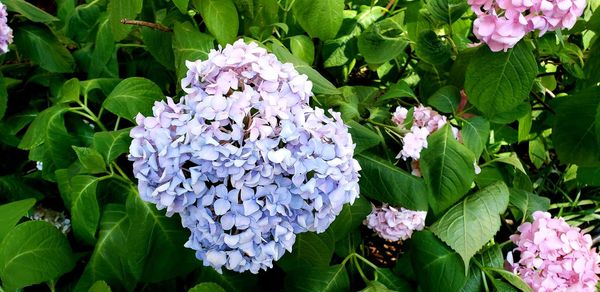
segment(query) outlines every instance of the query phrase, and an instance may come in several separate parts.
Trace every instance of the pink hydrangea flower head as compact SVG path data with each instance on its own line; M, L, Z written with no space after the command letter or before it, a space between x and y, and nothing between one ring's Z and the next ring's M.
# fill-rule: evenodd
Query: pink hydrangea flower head
M0 54L6 54L9 50L8 45L13 42L13 31L8 25L8 21L6 7L4 4L0 3Z
M571 29L574 25L578 17L582 15L586 5L586 0L537 0L532 8L532 14L530 22L532 23L532 29L540 29L540 34L544 34L546 30L567 29Z
M401 151L396 158L401 158L405 160L409 158L416 159L418 160L420 157L420 153L423 148L427 148L428 144L427 142L427 138L430 133L426 127L421 127L413 126L410 132L405 135L402 139L403 147Z
M425 225L426 211L414 211L403 208L398 209L390 206L388 204L384 204L380 207L372 206L372 211L363 222L369 228L373 230L382 238L391 241L396 241L409 239L412 235L413 231L423 230Z
M508 268L518 275L536 292L565 291L596 291L596 285L599 278L597 274L600 273L600 256L592 245L592 240L590 234L584 234L579 228L568 225L563 218L552 218L550 213L537 211L533 215L534 222L527 222L518 227L518 233L509 237L517 246L514 250L520 257L519 262L514 262L512 252L507 256Z
M518 41L522 39L528 31L528 22L520 15L510 19L504 16L499 16L492 14L487 14L485 15L480 15L474 22L473 27L473 31L476 37L487 44L490 49L495 52L502 51L506 51L516 45Z
M392 122L397 125L401 127L403 127L404 121L406 120L408 112L408 109L405 108L401 106L398 106L392 116Z

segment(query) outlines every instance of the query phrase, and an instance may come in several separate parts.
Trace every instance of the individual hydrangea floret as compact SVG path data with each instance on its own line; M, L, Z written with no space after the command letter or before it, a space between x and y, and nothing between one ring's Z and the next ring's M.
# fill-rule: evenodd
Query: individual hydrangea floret
M582 15L586 4L586 0L468 0L468 2L477 16L473 26L473 31L476 37L481 41L487 44L492 51L506 51L511 48L528 33L538 29L540 36L544 34L548 31L553 31L559 29L571 29L574 25L578 17Z
M519 260L515 263L511 252L507 255L508 268L518 275L535 291L596 291L596 285L599 279L597 274L600 273L600 256L592 246L592 237L588 234L584 234L579 228L570 226L561 218L552 218L550 213L538 211L533 213L533 223L526 222L518 227L518 233L509 237L517 246L514 250L519 255Z
M0 2L0 54L6 54L9 50L8 45L13 42L13 31L8 25L8 15L6 10L6 6Z
M414 211L403 208L398 209L390 206L388 204L384 204L380 207L372 206L372 211L363 222L369 228L376 232L381 238L391 241L396 241L409 239L412 235L413 231L422 231L425 225L426 211Z
M324 232L347 203L353 203L359 192L358 182L360 166L353 158L354 144L346 126L337 112L311 108L307 103L312 94L312 84L305 75L300 75L291 64L282 64L276 57L254 43L246 44L241 40L220 50L212 50L206 61L187 62L188 72L181 84L186 94L178 104L169 99L165 102L157 102L150 117L137 116L138 125L130 132L133 139L130 154L142 198L157 205L159 209L166 209L168 215L179 212L184 227L189 228L192 233L186 246L195 250L198 258L219 271L224 267L239 272L248 270L254 273L268 268L287 251L291 251L297 233L309 231Z

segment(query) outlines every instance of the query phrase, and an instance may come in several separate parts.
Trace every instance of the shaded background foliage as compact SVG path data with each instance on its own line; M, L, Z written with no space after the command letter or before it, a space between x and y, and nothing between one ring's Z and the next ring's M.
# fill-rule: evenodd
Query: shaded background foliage
M32 289L67 291L185 290L200 291L239 291L263 289L321 291L366 290L433 291L528 290L517 277L502 270L508 236L536 210L550 210L595 235L599 235L600 137L600 50L596 35L600 30L599 1L591 1L573 29L547 33L542 37L532 34L506 53L492 53L485 45L473 47L471 28L474 17L465 1L449 0L407 1L279 0L134 0L42 1L4 0L15 39L10 52L0 57L0 154L0 277L3 289L9 291L32 285ZM185 60L206 59L209 50L241 38L258 41L284 62L291 62L314 82L314 104L341 111L357 145L355 156L362 166L361 198L345 208L325 234L299 234L293 252L280 260L273 269L258 275L218 272L205 268L183 244L188 238L176 215L170 218L139 199L126 156L130 141L128 133L136 113L149 114L154 101L181 94L179 82L186 72ZM422 178L410 175L410 165L394 158L400 147L389 114L397 105L408 106L424 103L451 117L452 124L460 128L462 144L449 135L449 127L430 136L430 146L422 154ZM389 203L415 210L429 210L427 229L397 247L380 241L360 225L371 209L369 201ZM72 231L65 236L45 223L21 219L34 207L66 212L72 223ZM147 21L150 27L122 24L123 19ZM481 174L474 174L473 161L481 166Z

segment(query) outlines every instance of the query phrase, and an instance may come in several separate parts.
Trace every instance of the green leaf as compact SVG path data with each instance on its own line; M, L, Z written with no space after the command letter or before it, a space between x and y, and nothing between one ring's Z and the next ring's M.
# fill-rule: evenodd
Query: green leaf
M426 62L435 65L440 65L446 63L450 59L451 55L451 48L449 44L441 39L434 31L430 30L426 30L419 33L416 44L415 48L417 56Z
M178 79L184 78L187 70L186 63L185 65L186 60L192 61L201 60L205 60L208 56L209 51L214 48L214 39L209 35L200 32L192 26L189 22L182 23L176 22L174 28L173 47L175 59L175 65Z
M392 290L387 288L386 285L383 284L377 281L370 281L364 289L360 290L362 292L377 292L398 291L396 290Z
M335 95L340 94L340 91L329 81L325 78L317 71L300 59L291 54L286 48L276 43L272 43L271 46L272 51L282 63L292 63L297 71L302 74L306 74L310 80L313 84L313 92L316 94L320 94Z
M411 240L411 249L410 251L412 263L422 291L459 291L463 286L466 281L465 270L464 266L459 255L436 237L429 231L425 230L414 233Z
M163 100L165 97L159 87L153 82L147 79L139 77L132 77L124 80L119 83L110 94L103 103L103 107L116 115L127 119L131 121L135 121L135 117L139 112L145 116L151 115L152 111L152 107L155 101Z
M106 172L106 165L103 158L101 154L93 148L73 146L72 147L76 154L83 168L86 173L94 174Z
M395 291L411 291L413 290L409 282L404 279L399 277L395 274L389 269L385 268L380 268L376 270L378 277L378 281L386 286L386 287Z
M71 188L71 220L74 234L86 243L92 245L96 242L95 236L100 218L100 207L99 207L96 195L96 190L99 179L93 176L85 175L77 175L72 178L70 182Z
M2 205L0 205L0 244L2 240L11 229L18 223L21 218L27 214L28 210L32 208L36 201L35 199L26 199Z
M209 31L217 40L222 46L232 43L236 40L239 27L238 13L232 0L193 0L193 4L199 11Z
M334 234L336 241L345 238L351 230L357 228L361 225L363 221L370 213L372 209L371 205L368 200L363 197L358 197L351 206L349 203L344 205L342 210L340 213L332 223L328 229Z
M166 68L170 70L175 70L175 61L174 53L172 49L172 45L173 39L171 33L161 31L145 27L144 26L141 30L143 40L147 50L158 62Z
M556 100L555 113L556 111L555 122L552 131L552 140L558 157L563 164L567 164L572 163L581 166L596 166L600 164L600 146L596 131L596 116L599 103L600 88L594 87L588 90L582 91L574 95L562 97Z
M129 135L130 129L123 129L118 131L102 132L98 132L94 134L93 141L93 146L102 156L107 164L109 164L121 155L128 152L131 141L131 139Z
M107 283L104 281L97 281L89 288L88 292L111 292L111 290Z
M421 179L415 177L387 162L373 156L360 154L355 157L359 162L362 168L361 178L359 182L361 190L361 194L368 198L374 199L392 205L401 206L411 210L428 210L426 195L427 193L425 185Z
M16 12L24 16L28 19L34 22L48 23L56 21L59 21L59 19L53 16L33 5L23 0L3 0L2 3L6 5L7 9L10 11Z
M182 14L187 14L188 10L189 0L172 0L174 4L179 10Z
M482 153L488 141L489 136L490 132L490 124L485 118L476 116L468 119L462 120L461 136L463 140L463 144L474 153L475 157L479 157Z
M227 291L246 291L250 292L259 290L259 287L257 285L257 277L249 273L240 273L234 272L224 269L222 273L218 273L214 268L210 267L202 267L201 269L200 276L197 280L198 283L208 282L212 282L217 284Z
M459 105L461 98L460 92L458 88L452 85L448 85L439 89L431 96L427 99L427 103L433 107L437 110L444 113L454 113L457 109Z
M396 83L392 84L383 95L379 97L377 101L380 103L386 101L390 99L395 99L405 97L411 97L415 99L417 98L413 91L410 87L404 80L401 80Z
M227 291L217 284L212 282L205 282L199 284L188 290L188 292L225 292Z
M484 267L489 267L502 268L504 264L504 259L502 250L500 246L496 244L485 248L475 256L475 260L480 263Z
M81 88L79 80L77 78L73 78L68 80L63 84L59 94L58 103L64 103L77 102L81 99L79 99L80 95L80 90Z
M382 138L377 133L365 126L364 126L353 120L346 123L349 127L349 131L352 136L353 140L357 147L354 150L354 154L356 155L366 150L376 146L383 142Z
M277 263L283 270L290 274L292 270L310 267L326 268L328 266L334 251L335 239L331 232L329 231L319 234L312 232L301 233L296 236L296 241L294 245L292 253L286 253Z
M18 146L21 149L30 150L44 143L46 139L46 134L50 121L57 118L61 118L68 109L68 107L63 105L56 105L51 107L50 107L39 113L35 119L30 125Z
M104 210L100 226L99 238L96 244L91 257L75 289L77 291L86 290L95 282L99 280L103 280L116 290L133 290L136 282L129 265L129 257L128 250L134 247L127 247L127 241L129 226L129 220L123 206L121 205L108 204L104 206ZM139 245L145 245L145 243L140 242Z
M118 78L118 66L116 54L117 50L112 34L110 18L104 17L100 22L96 36L94 49L91 56L90 69L89 67L88 78L92 79L93 78L105 77L112 78Z
M350 287L350 281L344 265L339 264L334 266L322 267L309 267L296 270L287 274L285 282L285 291L321 291L326 292L345 291L349 291Z
M303 61L308 64L312 64L314 60L315 50L314 44L310 38L304 35L298 35L290 37L290 47L292 54Z
M475 158L470 150L456 140L449 125L447 125L428 136L428 147L421 151L420 164L421 172L425 182L430 192L429 203L434 213L438 215L463 197L470 188L475 176L474 167Z
M38 200L43 198L44 194L32 187L32 180L19 176L12 174L13 175L0 176L0 198L9 201L14 201L23 199L34 198Z
M532 219L532 213L536 211L547 211L550 206L550 198L542 197L524 190L512 188L510 190L510 204L517 209L512 212L516 220L520 220L523 222Z
M600 186L600 168L596 167L578 167L577 172L577 181L578 181L582 184L590 186Z
M506 280L515 287L521 291L525 292L529 292L533 291L519 276L503 269L497 268L485 268L485 270L494 272L499 275Z
M130 265L137 279L146 282L157 282L185 275L190 272L200 264L194 255L194 250L183 247L189 236L189 231L182 228L180 219L176 217L167 217L157 211L154 205L142 201L137 192L133 191L127 197L126 208L130 223L130 227L127 239L128 254L130 259Z
M368 28L372 24L385 15L389 11L381 6L373 6L361 5L359 8L359 12L356 17L357 23L364 28Z
M466 2L458 0L428 0L427 3L427 9L436 20L446 23L450 24L459 19L467 10L469 6Z
M518 119L518 143L528 140L532 125L532 116L531 107L527 106L527 113Z
M360 34L358 38L358 47L360 54L364 57L366 62L370 64L382 64L393 59L403 52L404 48L408 45L408 41L406 38L406 33L403 26L404 20L404 12L401 12L393 16L380 21L373 24Z
M132 29L132 25L125 25L121 23L121 20L126 19L135 19L142 10L143 4L143 0L128 0L126 1L110 0L107 9L108 13L108 17L114 41L119 41L126 37L131 29Z
M500 215L506 210L509 200L509 191L506 185L502 182L498 182L483 189L468 197L460 203L454 206L449 210L437 221L432 225L430 229L434 234L460 254L464 262L465 270L468 269L470 258L485 244L492 239L501 226L501 222Z
M292 8L293 13L300 26L313 38L318 38L324 41L335 37L341 26L343 20L344 0L321 0L317 1L307 0L296 0Z
M60 276L72 270L75 265L75 261L68 240L59 230L49 223L42 221L30 221L18 225L6 234L5 238L0 244L0 277L5 287L8 291L56 279Z
M532 51L528 46L526 42L520 42L513 48L507 52L491 52L487 46L481 46L475 55L473 55L466 71L465 90L471 103L485 114L490 117L515 109L520 104L527 99L537 73L537 63Z
M14 38L15 43L19 49L19 53L28 58L33 62L49 72L58 73L66 73L73 72L75 62L72 56L66 48L59 41L53 33L46 27L30 25L24 25L15 29Z

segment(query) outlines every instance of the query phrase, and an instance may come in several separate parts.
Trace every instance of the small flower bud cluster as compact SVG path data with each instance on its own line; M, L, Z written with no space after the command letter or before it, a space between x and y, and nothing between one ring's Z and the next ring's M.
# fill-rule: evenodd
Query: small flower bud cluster
M40 221L44 221L49 223L53 225L60 231L65 235L69 233L71 229L71 221L66 216L63 212L59 212L49 209L41 207L37 207L36 211L32 215L28 216L30 220Z
M527 222L518 227L519 234L514 234L509 238L518 246L514 249L520 257L518 262L514 262L512 252L507 255L508 268L518 275L535 291L596 291L596 285L599 279L597 274L600 273L600 256L592 246L592 240L590 234L584 234L579 228L570 226L561 218L552 218L550 213L538 211L533 213L534 223Z
M0 54L6 54L9 50L8 45L13 42L13 31L8 25L8 15L6 10L6 6L0 2Z
M413 170L412 174L416 176L421 176L418 160L420 159L421 150L428 147L427 138L429 135L441 128L447 123L447 118L431 108L420 105L413 109L412 125L409 133L406 134L402 139L403 146L396 158L405 160L412 159L411 165ZM391 121L403 129L408 111L408 110L400 106L396 108ZM458 128L452 127L453 134L458 140Z
M409 239L412 235L413 231L419 231L424 229L427 211L414 211L403 208L398 209L384 204L380 207L372 206L372 211L363 222L369 228L373 230L382 238L391 241L396 241Z
M559 29L569 29L573 27L578 17L581 16L586 5L586 0L468 0L468 2L477 16L473 26L473 31L476 37L481 41L486 43L492 51L496 52L501 50L506 51L511 48L528 33L535 30L539 30L540 36L549 31L553 31Z
M282 64L276 57L254 43L246 44L241 40L220 50L211 50L206 61L187 62L188 72L181 85L186 94L178 104L168 97L167 102L156 102L151 117L139 115L136 119L138 126L130 131L133 138L130 154L141 197L145 200L156 204L158 209L167 209L167 215L180 214L183 226L192 231L186 246L196 250L196 255L204 264L220 271L224 268L240 272L249 270L253 273L272 267L272 263L292 248L297 233L311 231L324 232L347 203L353 203L359 193L358 179L360 167L353 157L355 145L339 113L329 110L329 117L323 109L310 107L307 102L312 94L312 84L305 75L300 75L291 64Z

